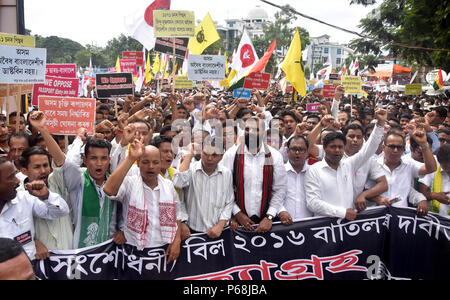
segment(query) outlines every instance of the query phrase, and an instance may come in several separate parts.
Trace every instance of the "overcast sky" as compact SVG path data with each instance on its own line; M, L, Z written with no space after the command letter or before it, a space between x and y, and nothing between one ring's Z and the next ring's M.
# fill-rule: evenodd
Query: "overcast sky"
M154 0L63 0L25 0L25 22L26 28L32 30L32 34L38 34L45 37L53 35L71 39L84 45L92 44L104 47L108 40L118 36L122 33L127 35L124 25L124 18L139 9L145 9ZM358 26L359 20L365 17L376 6L349 5L350 0L297 0L293 1L279 0L272 0L279 5L289 4L302 13L341 27L359 32ZM224 20L228 18L244 18L252 8L259 6L267 11L271 18L279 10L258 0L172 0L171 10L187 10L194 11L196 20L200 20L209 12L214 20L220 25L225 25ZM330 35L332 42L346 43L357 37L307 19L299 17L294 25L306 28L311 36Z

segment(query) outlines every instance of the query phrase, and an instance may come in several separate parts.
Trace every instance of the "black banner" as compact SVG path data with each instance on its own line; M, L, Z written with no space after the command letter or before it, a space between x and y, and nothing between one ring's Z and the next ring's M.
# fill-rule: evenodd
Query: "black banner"
M133 78L131 73L109 73L105 74L96 74L96 85L97 97L101 99L108 99L106 98L125 96L134 94L133 82Z
M297 222L288 227L275 223L271 232L260 234L239 229L235 232L226 229L220 238L211 240L205 234L193 235L181 244L181 255L177 261L168 265L165 254L167 247L150 249L139 251L131 245L117 246L111 242L89 248L70 251L54 251L49 259L37 263L35 269L37 275L43 279L56 280L78 279L83 280L113 279L128 280L239 280L334 279L356 280L369 279L450 279L450 220L434 214L423 217L417 215L413 209L390 208L377 208L360 213L355 221L327 218L315 218Z
M166 54L173 55L173 38L157 38L155 43L155 47L154 50L161 53ZM181 59L185 59L188 45L189 41L189 38L175 38L175 55Z

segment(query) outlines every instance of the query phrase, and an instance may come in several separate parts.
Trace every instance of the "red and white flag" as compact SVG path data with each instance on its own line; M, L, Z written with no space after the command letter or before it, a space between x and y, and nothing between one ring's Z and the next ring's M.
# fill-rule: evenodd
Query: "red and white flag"
M230 67L238 72L239 76L244 75L248 71L250 71L253 67L259 60L255 49L251 40L249 36L246 28L245 28L238 48L234 57L233 55L233 61Z
M154 36L153 19L153 11L159 9L171 10L170 9L171 0L155 0L152 4L145 8L138 10L129 16L125 17L125 27L128 32L130 36L139 41L149 51L154 48L156 39Z
M359 69L359 63L357 57L356 59L353 66L352 66L350 70L352 76L353 75L358 75Z

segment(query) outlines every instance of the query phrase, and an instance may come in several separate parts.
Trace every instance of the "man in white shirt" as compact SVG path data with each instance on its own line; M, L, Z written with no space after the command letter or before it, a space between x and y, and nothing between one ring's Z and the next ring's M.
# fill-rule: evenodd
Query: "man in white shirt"
M235 198L235 202L233 213L239 224L243 226L247 230L253 230L253 224L259 224L256 230L258 232L268 232L272 227L272 221L282 205L286 192L286 172L282 155L276 150L264 143L265 129L265 125L264 121L253 116L245 122L245 143L239 146L237 150L232 152L228 151L224 154L223 165L231 170L234 178ZM231 226L232 230L236 227Z
M313 215L306 206L306 200L304 184L304 177L309 166L307 161L308 153L308 142L304 136L293 136L286 144L289 161L285 165L287 176L287 185L286 196L284 200L284 203L278 215L283 225L291 225L293 221L305 218L312 217Z
M127 217L124 231L127 242L135 246L141 251L145 248L160 247L169 244L166 254L169 256L168 263L177 259L180 252L181 236L180 231L181 217L180 200L172 182L161 176L161 158L160 151L154 146L144 146L142 138L130 144L129 153L124 161L108 179L104 187L104 191L112 199L123 203L124 212ZM128 176L126 175L137 159L140 174Z
M323 143L325 154L324 160L317 163L310 167L305 176L305 184L307 207L316 215L332 217L345 218L353 221L356 217L356 212L354 208L353 183L353 178L355 173L375 152L383 137L384 128L386 121L386 110L378 109L375 114L377 121L377 126L370 137L366 147L356 154L347 159L343 160L346 139L342 133L338 132L331 133L326 136Z
M413 185L414 178L435 172L437 168L433 154L427 141L427 137L423 129L416 129L411 136L421 148L424 160L424 164L418 165L410 160L406 160L402 158L406 143L403 136L395 132L390 131L385 135L383 149L385 156L377 159L378 163L381 165L386 176L389 188L387 192L380 194L381 198L391 200L398 197L400 201L394 204L395 207L408 207L408 196ZM421 202L411 204L417 205L417 213L420 215L426 215L428 210L428 204L424 196Z
M14 167L11 163L4 158L0 158L0 237L12 238L21 243L28 256L31 260L35 259L36 248L33 242L35 232L34 227L33 220L35 216L48 219L56 219L65 216L69 214L69 208L64 200L58 194L49 192L46 184L42 181L34 181L26 184L27 192L17 192L16 189L19 185L19 181L16 177Z
M185 203L188 219L186 225L192 230L196 232L204 232L211 238L218 238L230 219L234 203L233 180L231 172L226 168L219 164L223 156L223 145L221 140L217 137L207 137L202 149L201 160L191 164L191 161L195 154L193 148L184 158L184 160L180 167L180 172L175 174L173 180L175 187L180 188L187 188L187 195Z
M367 202L367 200L375 197L388 190L387 182L381 167L376 161L375 156L371 156L354 174L353 190L355 205L359 212L366 209L367 205L371 205L371 202ZM364 134L363 128L357 124L350 124L344 128L343 133L347 140L343 159L347 159L357 153L363 148ZM365 190L365 185L368 180L375 182L375 185L371 188Z
M103 187L107 178L107 174L110 166L110 158L111 144L105 140L99 139L91 139L86 143L82 159L86 168L81 168L78 164L68 160L53 139L46 128L46 118L44 112L36 111L30 117L34 127L42 133L47 145L54 145L48 148L55 164L54 171L62 172L64 177L64 183L67 189L69 195L74 226L73 248L76 249L92 246L106 241L111 238L118 244L122 244L126 241L123 236L123 232L116 227L120 227L120 213L117 217L117 207L116 203L108 198L103 191ZM78 143L74 152L79 153L82 145L81 139L77 137Z
M445 217L450 218L450 200L449 196L450 192L450 144L442 144L436 153L439 164L438 170L434 173L428 174L419 180L419 189L427 198L430 202L430 211Z
M58 194L67 202L69 198L65 187L63 175L61 171L52 172L51 157L47 151L40 147L35 146L25 150L19 160L21 165L21 172L27 177L18 190L25 191L25 184L38 180L40 180L47 184L50 191ZM70 214L55 220L51 220L38 218L34 218L36 252L36 258L40 260L45 259L49 257L49 250L68 250L73 248L73 224ZM58 147L55 141L53 147Z

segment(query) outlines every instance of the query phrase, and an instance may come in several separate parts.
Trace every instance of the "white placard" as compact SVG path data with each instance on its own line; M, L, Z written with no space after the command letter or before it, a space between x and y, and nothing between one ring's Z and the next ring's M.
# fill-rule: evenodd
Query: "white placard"
M188 62L188 80L201 81L209 80L212 81L223 81L225 78L225 66L226 60L225 56L198 55L189 55Z
M45 83L46 65L46 58L47 50L40 48L33 48L10 46L0 45L0 84L26 84Z

